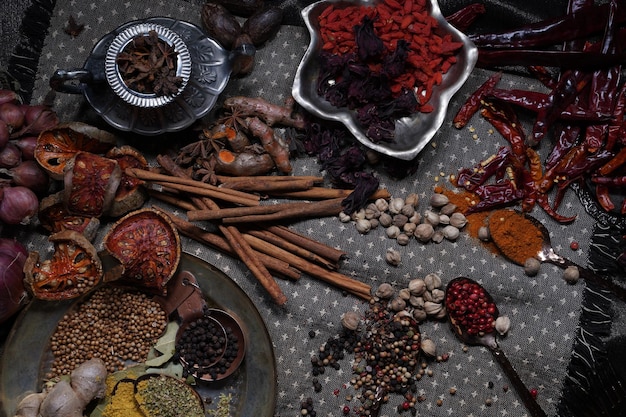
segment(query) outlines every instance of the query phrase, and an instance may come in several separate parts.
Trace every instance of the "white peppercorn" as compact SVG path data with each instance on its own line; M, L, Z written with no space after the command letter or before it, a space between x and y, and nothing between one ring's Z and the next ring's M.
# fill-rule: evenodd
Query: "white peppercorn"
M451 225L447 225L442 229L442 233L446 239L451 240L449 241L454 241L458 238L460 233L458 228Z
M430 273L425 276L424 280L426 287L428 291L432 291L437 288L440 288L442 285L442 281L438 274L432 273Z
M400 252L392 248L388 248L386 252L385 257L386 262L390 265L394 266L398 266L401 262L401 256Z
M489 227L485 226L481 226L478 230L477 235L480 240L486 242L491 240L491 237Z
M438 244L442 242L444 239L444 235L442 231L440 230L436 230L432 236L431 239L433 242Z
M386 212L388 209L389 205L388 201L382 198L378 198L374 203L380 212Z
M427 242L430 240L434 233L434 229L432 225L428 223L420 223L416 228L414 232L414 236L419 240L423 242Z
M356 229L359 233L364 234L368 233L371 229L371 224L369 220L365 219L358 219L356 222Z
M423 279L417 278L415 278L410 281L408 285L408 288L412 295L419 295L423 294L426 289L426 285Z
M440 217L438 213L435 212L430 210L426 210L423 215L424 217L424 223L426 223L432 225L433 227L438 225L440 221Z
M456 211L458 207L454 204L453 203L449 203L440 208L440 213L442 214L450 216L451 215Z
M436 193L431 196L430 201L430 205L435 208L439 208L444 206L449 203L449 200L447 196L443 194L439 193Z
M347 223L351 221L351 216L346 213L342 211L342 212L339 213L338 217L341 223Z
M386 213L381 213L381 214L378 219L379 223L384 227L387 227L391 225L392 223L392 217L390 214Z
M404 215L399 213L400 214L395 214L392 219L392 224L401 228L408 222L408 217Z
M408 204L405 204L402 208L400 212L400 213L408 218L409 218L415 213L415 209L412 205Z
M526 259L525 263L524 264L524 271L527 276L536 276L538 273L540 269L541 264L539 260L533 257Z
M460 229L464 227L467 223L467 219L466 218L462 213L456 212L450 216L450 225L454 226Z
M564 270L563 275L563 279L567 282L573 284L574 284L578 281L580 277L580 273L578 267L576 266L569 266Z
M396 238L397 243L403 246L405 246L409 243L410 239L410 238L407 234L403 233L400 233Z
M390 238L394 239L398 237L398 236L401 232L399 227L395 225L390 225L392 226L387 227L385 231L387 236Z
M396 197L397 198L392 198L389 203L389 206L388 211L392 214L396 214L400 213L401 210L404 205L404 199Z

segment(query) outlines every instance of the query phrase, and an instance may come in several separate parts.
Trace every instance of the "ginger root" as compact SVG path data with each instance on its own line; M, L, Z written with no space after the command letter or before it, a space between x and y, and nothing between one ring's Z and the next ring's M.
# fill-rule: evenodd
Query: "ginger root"
M83 363L72 372L69 381L63 380L58 382L50 389L41 393L27 395L18 405L15 417L83 417L83 412L87 405L94 399L104 397L106 390L106 384L107 370L103 360L94 358Z

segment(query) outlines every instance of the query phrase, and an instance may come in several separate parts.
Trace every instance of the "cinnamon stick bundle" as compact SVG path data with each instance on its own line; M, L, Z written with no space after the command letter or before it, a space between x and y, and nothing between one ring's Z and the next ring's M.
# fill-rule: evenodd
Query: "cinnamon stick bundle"
M330 271L291 253L282 249L276 247L256 237L249 234L243 234L245 240L249 243L251 247L259 251L287 262L294 267L310 275L333 285L352 294L367 300L371 297L371 287L367 284L349 277L335 271Z
M160 185L172 189L188 193L192 195L209 197L247 206L259 205L260 196L241 191L226 188L222 188L200 181L185 177L161 174L147 170L136 168L128 168L124 171L129 176Z
M287 241L306 249L316 254L338 266L341 261L347 256L347 252L337 249L336 249L321 242L300 234L294 230L284 226L271 225L266 227L266 230L282 238Z
M218 228L224 236L233 250L238 256L241 261L245 263L248 268L270 295L276 304L283 305L286 303L287 299L283 292L267 269L255 255L251 248L235 227L219 225ZM186 174L172 159L166 156L158 155L157 160L163 168L174 175L184 178ZM197 207L204 209L214 209L219 208L211 199L193 197L192 200Z
M188 237L196 241L207 245L221 252L229 255L233 257L237 257L236 253L231 247L225 238L216 234L203 229L177 216L170 214L169 216L179 232L183 235ZM254 250L254 256L258 257L265 266L279 276L294 280L300 279L301 275L300 271L292 267L286 262Z

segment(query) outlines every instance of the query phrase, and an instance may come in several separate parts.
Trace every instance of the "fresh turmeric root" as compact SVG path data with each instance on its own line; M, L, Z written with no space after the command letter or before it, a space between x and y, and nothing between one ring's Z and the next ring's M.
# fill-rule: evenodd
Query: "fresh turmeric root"
M257 117L250 117L245 119L246 126L252 135L258 138L266 152L271 156L277 168L281 173L288 174L292 173L292 165L291 167L288 145L284 144L282 138L279 137L272 128L262 121Z

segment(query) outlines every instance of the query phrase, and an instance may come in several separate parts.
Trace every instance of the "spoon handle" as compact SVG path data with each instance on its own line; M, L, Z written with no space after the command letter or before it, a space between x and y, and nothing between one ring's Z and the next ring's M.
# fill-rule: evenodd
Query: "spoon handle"
M532 417L547 417L546 413L541 408L523 382L502 350L498 347L490 347L491 352L509 379L527 409Z
M588 282L592 282L610 291L617 297L623 301L626 301L626 287L623 287L616 283L610 278L603 278L599 275L588 268L583 267L568 259L555 253L542 259L544 261L558 266L564 269L570 266L574 266L578 268L581 278Z

